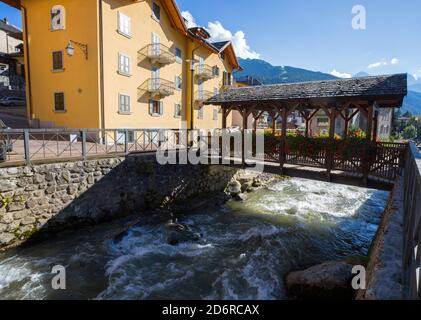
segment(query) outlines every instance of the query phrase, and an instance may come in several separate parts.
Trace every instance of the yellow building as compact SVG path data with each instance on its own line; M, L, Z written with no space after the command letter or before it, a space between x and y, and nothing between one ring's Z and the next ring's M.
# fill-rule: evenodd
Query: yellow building
M209 129L222 127L222 116L217 106L202 106L202 101L233 83L232 72L240 67L231 42L210 43L208 33L202 28L188 29L174 0L2 0L22 11L25 47L28 116L34 126L77 128L204 128Z

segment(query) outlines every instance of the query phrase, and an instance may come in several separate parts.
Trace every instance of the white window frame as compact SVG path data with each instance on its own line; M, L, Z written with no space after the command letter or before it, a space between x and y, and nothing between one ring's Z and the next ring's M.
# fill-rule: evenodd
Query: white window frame
M161 22L162 12L161 7L156 1L152 1L152 13L151 15L152 19L159 23ZM159 9L159 17L156 16L154 10L154 6L157 6Z
M213 121L218 121L219 117L219 113L218 109L213 109Z
M149 114L153 117L161 117L163 116L164 108L163 102L160 100L150 99L149 102ZM150 104L155 102L159 102L158 103L159 112L157 113L153 112L153 106Z
M176 57L176 62L178 63L182 63L183 59L182 57L183 53L181 49L177 47L176 47L174 51L174 53ZM177 51L181 52L180 53L180 56L177 55Z
M199 120L203 120L204 118L204 106L200 106L198 110L198 116L197 116Z
M119 114L127 115L131 114L131 97L129 94L123 93L119 93L118 96L118 110ZM123 110L122 107L123 106L121 102L122 102L122 97L128 98L128 110Z
M119 52L118 55L118 73L122 75L129 76L131 76L131 57L126 54ZM124 63L122 65L122 58L124 59ZM126 64L127 62L127 66Z
M118 33L129 38L131 38L131 17L130 17L123 13L119 11L118 12L117 17L118 15L117 29Z
M183 82L182 77L181 75L177 75L176 77L175 75L175 87L177 91L182 91L183 86Z
M174 106L174 118L181 118L182 116L182 104L180 103L175 103ZM178 108L179 110L179 115L178 112Z

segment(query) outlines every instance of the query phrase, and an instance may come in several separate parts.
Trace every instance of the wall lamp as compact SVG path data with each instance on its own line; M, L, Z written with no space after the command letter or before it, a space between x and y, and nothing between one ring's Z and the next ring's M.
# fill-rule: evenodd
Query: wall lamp
M88 60L88 46L87 44L83 44L72 40L70 40L66 48L66 51L67 53L70 57L74 56L75 53L75 49L73 45L74 45L80 48L83 52L85 56L86 60Z

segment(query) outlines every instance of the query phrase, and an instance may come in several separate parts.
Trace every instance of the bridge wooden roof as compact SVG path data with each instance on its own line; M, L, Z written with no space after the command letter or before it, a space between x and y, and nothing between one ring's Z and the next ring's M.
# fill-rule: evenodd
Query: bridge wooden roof
M364 103L377 102L380 107L400 107L407 92L407 74L397 74L391 75L377 76L358 78L335 80L306 82L300 83L256 86L230 89L219 94L206 101L205 104L228 106L236 105L241 106L251 104L256 108L277 102L281 105L294 104L304 104L310 108L315 105L327 104L337 102Z

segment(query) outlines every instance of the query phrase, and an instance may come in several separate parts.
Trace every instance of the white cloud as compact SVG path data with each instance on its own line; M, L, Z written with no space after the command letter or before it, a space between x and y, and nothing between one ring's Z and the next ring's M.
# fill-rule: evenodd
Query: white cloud
M377 68L382 66L393 65L399 64L399 62L400 62L398 58L394 58L390 60L390 61L386 59L383 59L377 62L373 63L369 65L368 66L369 69Z
M389 64L388 63L384 58L383 60L373 63L368 66L369 69L377 68L381 66L385 66Z
M334 69L331 73L331 75L332 75L339 78L352 78L352 75L348 73L342 73Z
M192 14L188 11L183 11L182 14L183 18L186 20L186 24L188 28L192 28L197 26L197 24Z
M413 77L416 79L414 80L418 80L418 75L417 74L413 74Z
M207 31L210 33L211 37L210 42L231 41L235 50L236 54L241 58L246 59L256 59L260 58L260 54L252 50L247 42L244 32L240 30L233 34L232 32L224 27L221 22L217 21L208 23ZM187 21L187 25L189 28L197 26L196 20L190 12L185 11L181 14Z

